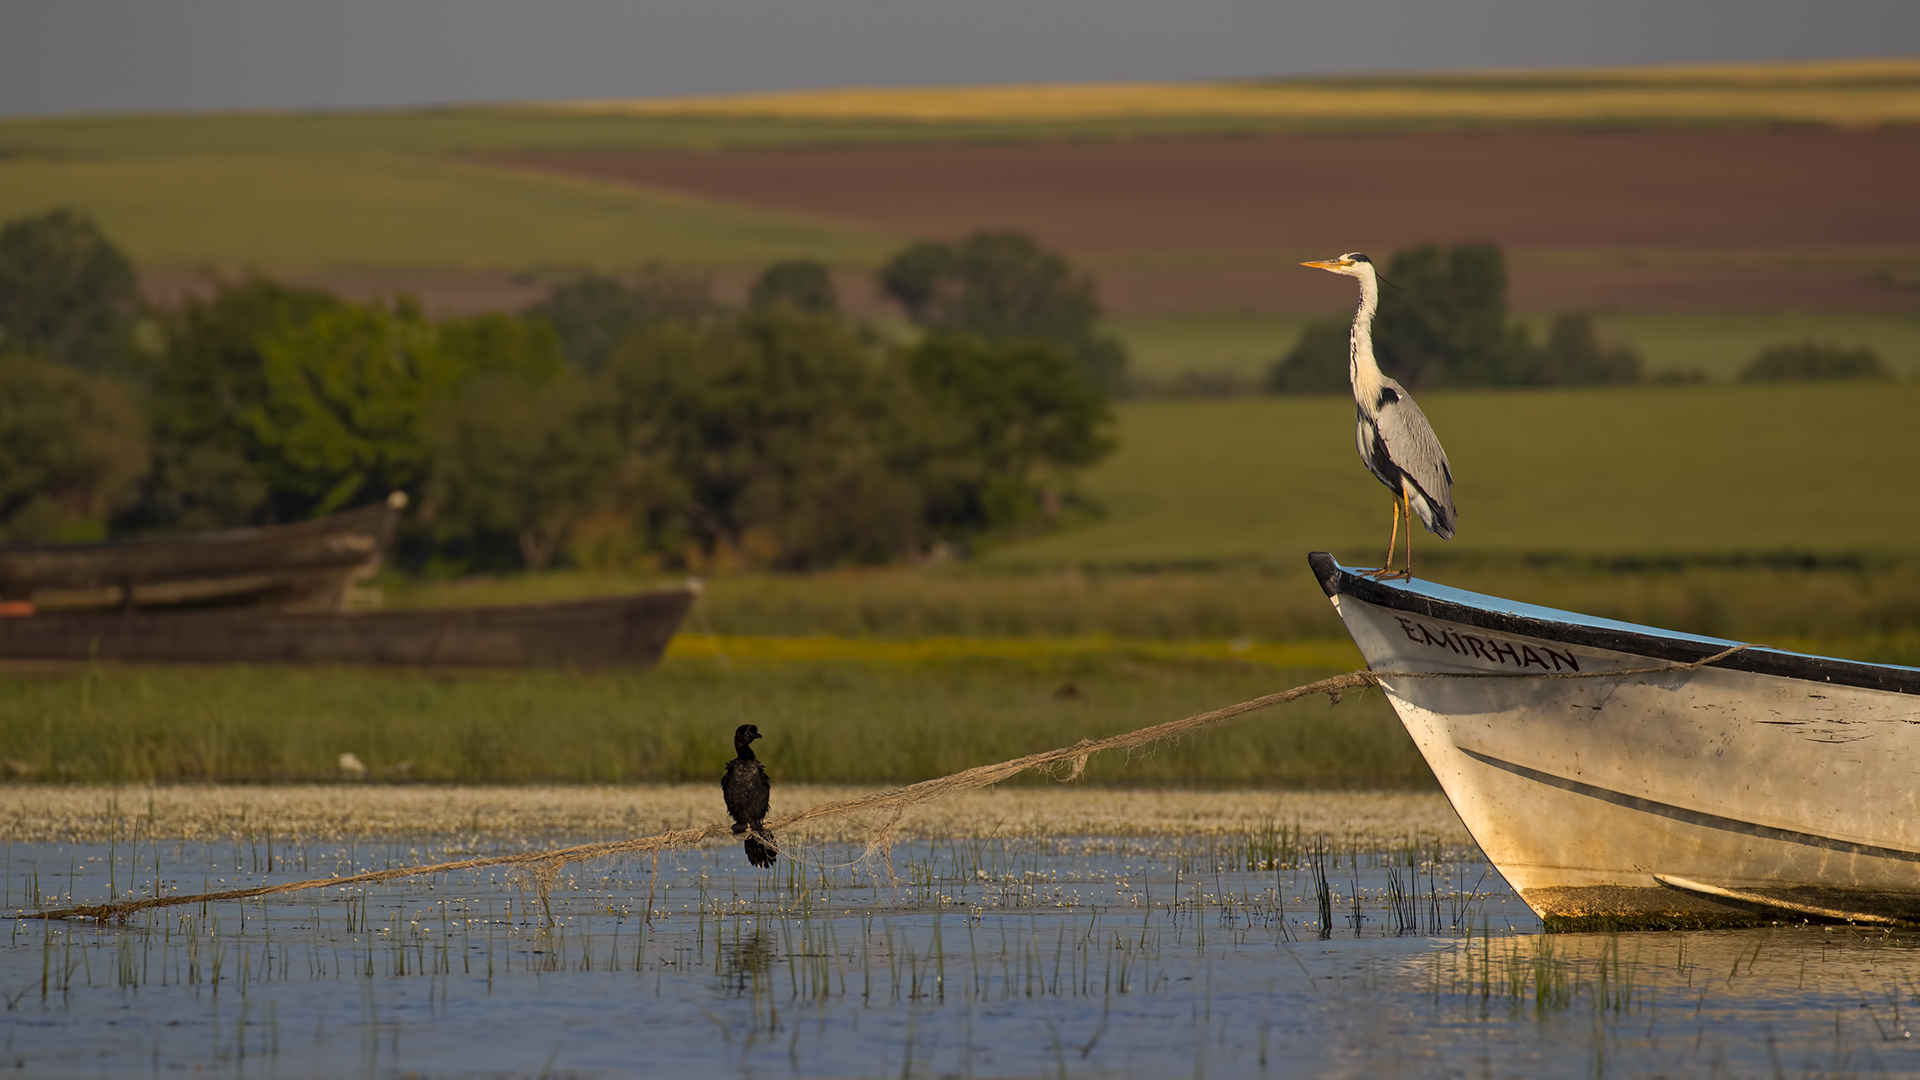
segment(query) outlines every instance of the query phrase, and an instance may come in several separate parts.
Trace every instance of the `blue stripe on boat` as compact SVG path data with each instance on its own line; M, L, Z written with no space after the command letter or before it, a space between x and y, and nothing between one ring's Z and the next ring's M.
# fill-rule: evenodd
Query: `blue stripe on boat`
M1336 562L1328 553L1310 553L1309 562L1329 596L1342 592L1362 601L1549 640L1558 640L1654 658L1692 662L1741 643L1728 639L1686 633L1504 599L1426 581L1378 581ZM1717 667L1920 695L1920 667L1862 662L1755 645L1719 663Z

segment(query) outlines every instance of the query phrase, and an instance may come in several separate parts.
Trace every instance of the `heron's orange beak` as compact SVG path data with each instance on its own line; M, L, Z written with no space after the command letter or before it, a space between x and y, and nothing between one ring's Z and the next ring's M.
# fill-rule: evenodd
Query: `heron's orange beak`
M1336 271L1341 268L1345 264L1340 260L1324 260L1322 261L1313 261L1303 262L1299 264L1305 267L1316 268L1331 271Z

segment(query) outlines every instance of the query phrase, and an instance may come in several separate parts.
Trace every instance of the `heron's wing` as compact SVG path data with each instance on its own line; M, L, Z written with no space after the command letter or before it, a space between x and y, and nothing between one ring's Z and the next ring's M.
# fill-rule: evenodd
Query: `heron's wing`
M1426 417L1410 395L1395 384L1382 390L1376 422L1380 437L1392 461L1423 497L1432 514L1427 523L1437 535L1447 539L1453 537L1456 514L1451 491L1453 479L1445 452Z

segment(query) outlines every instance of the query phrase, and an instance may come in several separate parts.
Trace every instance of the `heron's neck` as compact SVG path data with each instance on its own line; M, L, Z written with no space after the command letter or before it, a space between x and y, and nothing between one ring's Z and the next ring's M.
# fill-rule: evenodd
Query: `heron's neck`
M738 742L736 745L737 759L744 761L755 761L757 758L750 744L745 742Z
M1375 359L1371 335L1371 327L1377 307L1379 294L1375 274L1368 272L1357 276L1362 290L1350 333L1350 380L1356 392L1375 393L1383 383L1384 377Z

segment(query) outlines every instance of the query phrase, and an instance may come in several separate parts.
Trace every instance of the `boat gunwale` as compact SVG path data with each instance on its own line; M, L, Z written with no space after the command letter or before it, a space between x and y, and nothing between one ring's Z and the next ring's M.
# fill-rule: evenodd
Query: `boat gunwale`
M390 624L456 619L468 622L529 620L543 616L572 616L595 610L618 611L700 593L696 587L684 584L626 593L559 600L495 604L324 611L284 611L238 608L143 609L124 613L97 611L47 613L8 619L3 625L28 625L61 622L97 621L117 628L162 623L180 625L225 623Z
M1366 577L1338 563L1329 552L1311 552L1307 561L1328 598L1344 595L1369 604L1504 633L1607 650L1671 662L1693 663L1742 643L1550 609L1424 582L1385 582ZM1920 668L1816 656L1754 644L1715 663L1714 667L1830 685L1838 685L1920 696ZM1525 608L1542 614L1528 614L1500 608ZM1434 595L1424 588L1444 590L1448 596Z
M131 554L238 547L255 544L274 544L338 533L365 532L369 524L385 528L389 515L396 517L404 506L384 501L301 521L236 527L191 533L153 535L79 542L12 542L0 545L0 561L45 557L65 557ZM366 552L357 552L356 557L364 561Z
M413 669L650 668L658 663L700 592L696 586L681 585L610 596L530 603L367 611L287 612L225 610L39 615L0 619L0 671L96 663L147 665L279 665L409 668Z

